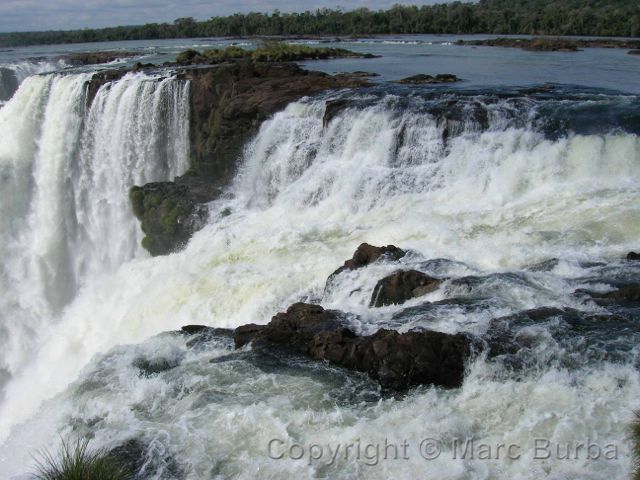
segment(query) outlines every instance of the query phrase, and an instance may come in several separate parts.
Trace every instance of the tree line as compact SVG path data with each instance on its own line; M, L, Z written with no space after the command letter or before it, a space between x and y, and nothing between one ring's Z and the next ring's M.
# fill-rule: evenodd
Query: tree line
M27 45L198 37L289 36L311 36L318 35L343 36L385 34L509 34L617 36L640 37L640 2L636 0L481 0L476 3L457 2L420 6L408 6L396 5L387 10L371 10L364 8L348 11L340 9L320 9L298 13L283 13L277 10L269 14L256 12L215 17L201 22L190 17L177 19L172 23L151 23L143 25L95 29L5 33L0 34L0 47Z

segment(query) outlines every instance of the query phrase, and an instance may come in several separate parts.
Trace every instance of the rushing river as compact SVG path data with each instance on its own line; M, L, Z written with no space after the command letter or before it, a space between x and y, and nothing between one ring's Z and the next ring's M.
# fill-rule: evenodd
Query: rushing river
M332 92L294 102L265 122L244 150L239 173L223 198L210 205L210 221L181 252L151 259L140 246L142 233L126 199L129 186L173 178L188 169L189 83L166 75L131 74L101 87L87 107L88 70L28 75L0 111L0 442L0 478L19 478L30 470L34 450L57 447L60 436L89 435L94 446L112 448L134 440L142 453L142 478L248 478L627 479L633 463L626 430L640 404L638 304L599 305L576 289L604 291L640 281L640 263L623 260L628 251L640 248L640 60L618 50L549 54L453 46L440 36L354 41L344 47L385 54L381 59L307 63L327 71L368 70L382 74L373 87L356 92ZM186 336L169 333L189 323L231 328L248 323L263 323L298 300L348 312L357 333L372 333L383 327L406 331L417 327L490 339L501 317L522 348L493 357L481 353L469 362L462 388L450 390L424 386L396 396L381 392L377 384L364 376L307 360L234 349L224 338L191 347ZM342 275L325 290L326 278L363 242L396 245L410 251L399 263L446 280L437 291L401 305L370 309L369 300L376 281L399 267L385 261ZM415 73L454 73L467 80L455 88L401 87L385 81ZM101 48L138 48L144 57L164 61L191 41L127 42ZM326 101L341 98L348 105L326 125L322 125ZM540 307L564 308L568 312L537 319L521 312ZM439 456L426 453L424 439L436 440ZM548 81L554 85L533 91L528 87ZM483 457L478 445L491 446L491 454Z

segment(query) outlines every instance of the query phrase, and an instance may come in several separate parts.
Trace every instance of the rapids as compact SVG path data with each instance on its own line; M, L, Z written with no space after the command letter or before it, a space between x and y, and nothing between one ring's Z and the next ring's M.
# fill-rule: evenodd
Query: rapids
M358 478L503 479L625 478L632 465L625 429L640 404L637 311L630 307L612 311L572 293L579 288L604 289L640 278L640 265L621 260L623 254L638 247L640 232L640 126L628 113L639 108L636 96L579 90L534 94L492 91L430 93L385 86L355 95L342 92L296 101L267 121L245 149L239 174L224 196L210 205L210 221L180 253L149 259L139 247L141 234L127 204L127 188L147 181L171 178L188 168L188 85L172 80L133 75L103 87L87 111L84 74L31 76L0 112L2 258L0 319L4 396L0 406L0 471L4 476L23 474L34 447L55 445L59 434L91 434L95 445L112 448L132 439L142 445L146 478ZM352 313L353 329L367 334L383 326L404 330L417 327L487 336L493 318L515 315L510 327L527 341L527 347L510 356L473 359L461 389L416 388L405 396L388 396L365 377L303 360L233 350L224 338L190 349L185 337L167 332L191 323L230 328L250 322L265 323L277 312L300 299ZM325 290L326 278L363 242L396 245L412 251L400 263L448 279L438 291L400 306L368 308L375 281L398 267L384 262L342 275ZM275 437L288 445L409 442L408 460L329 459L268 459L267 444ZM533 459L530 449L534 437L561 444L590 440L617 445L617 459ZM454 438L522 445L522 457L510 460L454 459L450 445ZM579 322L555 317L536 323L524 322L518 312L544 306L575 308ZM425 461L417 447L426 437L442 440L442 455ZM348 106L323 127L325 102L347 97ZM598 321L604 313L617 313L618 319ZM446 304L423 303L454 298Z

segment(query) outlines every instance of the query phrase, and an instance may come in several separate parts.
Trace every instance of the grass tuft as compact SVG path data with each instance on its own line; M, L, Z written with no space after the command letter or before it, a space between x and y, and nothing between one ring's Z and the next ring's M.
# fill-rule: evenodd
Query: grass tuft
M83 439L71 444L63 440L60 451L55 454L46 449L39 452L36 456L36 471L33 477L38 480L126 480L132 477L120 462L103 450L89 450L89 439Z

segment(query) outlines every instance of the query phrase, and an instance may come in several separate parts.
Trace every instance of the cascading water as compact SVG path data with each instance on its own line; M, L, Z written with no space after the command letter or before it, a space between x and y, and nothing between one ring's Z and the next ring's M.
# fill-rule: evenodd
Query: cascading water
M409 97L399 94L370 93L354 100L324 126L325 97L295 102L266 122L246 149L243 167L227 197L212 205L212 222L196 234L184 251L166 257L112 262L109 275L101 275L69 303L26 369L8 385L9 399L0 409L0 473L22 473L34 442L50 446L59 433L90 433L96 446L111 448L134 439L140 446L147 478L414 478L429 471L429 478L623 478L632 463L623 433L634 408L640 407L640 381L636 369L639 332L625 323L625 310L603 323L604 308L572 294L578 288L599 288L639 274L640 266L614 260L638 244L640 207L640 139L624 113L636 97L597 95L507 96L459 94ZM491 319L505 316L525 348L498 358L477 357L469 366L461 389L418 388L401 399L382 395L372 381L330 366L272 356L257 357L250 349L234 353L224 338L205 345L186 346L187 338L162 332L197 323L221 327L267 322L273 314L302 299L352 313L353 329L367 333L384 326L404 330L417 327L450 332L466 331L483 338L491 334ZM271 439L304 445L418 441L426 437L450 440L457 437L526 446L535 436L561 443L589 438L618 445L617 460L571 461L551 458L541 462L525 452L515 460L453 459L449 450L430 462L421 457L412 442L409 460L383 461L369 466L353 458L269 460L266 447ZM325 289L326 278L363 241L412 249L400 265L448 279L438 291L400 306L368 308L375 282L399 266L384 262L341 275ZM555 316L534 324L517 315L521 310L542 307L573 307L578 320ZM604 121L585 121L603 108L614 113ZM93 105L107 113L109 103L98 95ZM102 94L113 97L125 86L116 84ZM32 87L26 82L13 102L27 102L21 93ZM97 151L83 138L79 152ZM116 233L96 230L95 240ZM94 154L94 166L110 156ZM87 198L104 198L87 188ZM21 208L27 213L32 202L24 200ZM30 116L18 116L27 129ZM45 108L44 102L33 101L33 108ZM538 262L558 258L543 268Z
M0 64L0 106L10 99L23 81L30 76L38 74L60 70L68 66L64 60L51 61L43 60L41 61L24 61L7 64Z
M80 289L135 257L144 254L140 246L142 235L128 203L128 189L135 184L172 179L187 169L188 137L188 83L167 78L157 78L131 74L118 81L103 85L87 108L87 85L93 74L53 75L29 76L11 101L0 110L0 162L2 201L0 208L0 250L3 260L0 270L0 289L3 293L0 305L0 335L2 346L0 357L0 390L28 364L34 348L49 335L56 319Z

